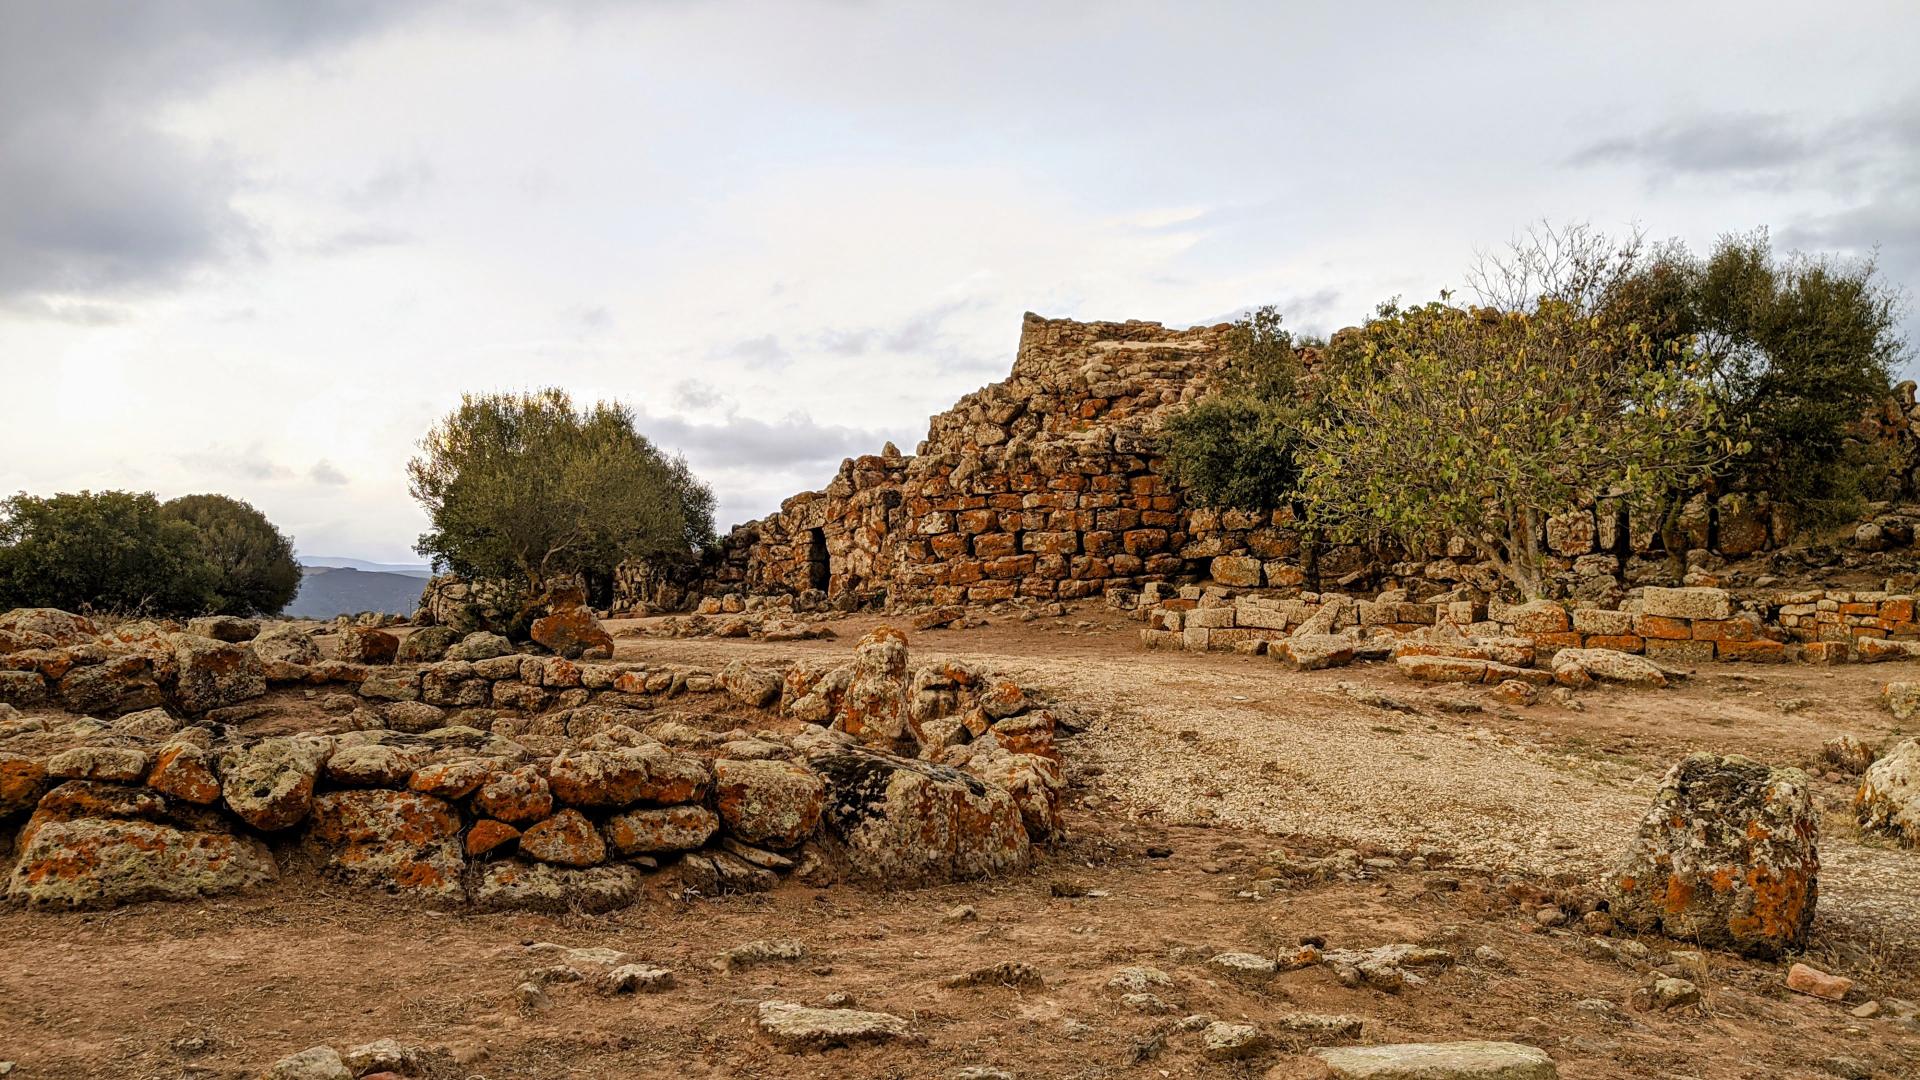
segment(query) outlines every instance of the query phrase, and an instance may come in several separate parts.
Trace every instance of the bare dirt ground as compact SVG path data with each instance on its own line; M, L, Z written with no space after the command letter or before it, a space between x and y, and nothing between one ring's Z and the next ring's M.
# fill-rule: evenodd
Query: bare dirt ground
M1577 888L1621 853L1663 770L1690 749L1716 749L1784 763L1811 763L1823 739L1847 731L1878 742L1898 732L1876 698L1883 680L1920 674L1907 665L1860 668L1709 666L1676 691L1583 693L1584 710L1502 704L1474 689L1422 690L1378 666L1297 675L1263 658L1140 652L1130 623L1090 606L1067 618L913 635L916 659L948 654L1000 669L1075 706L1090 726L1062 744L1070 762L1069 840L1015 878L895 894L786 885L773 893L687 903L661 895L606 916L468 915L427 912L320 881L291 858L287 879L261 895L190 905L141 905L97 915L0 912L0 1059L18 1061L18 1077L251 1077L280 1056L321 1042L339 1048L379 1038L447 1047L458 1060L436 1075L471 1078L714 1076L945 1077L966 1066L994 1066L1018 1077L1316 1076L1310 1060L1286 1043L1246 1063L1209 1062L1180 1018L1193 1013L1274 1029L1288 1012L1347 1013L1367 1021L1365 1041L1505 1038L1547 1048L1566 1078L1920 1076L1920 1030L1891 1018L1850 1015L1862 1000L1920 996L1920 855L1859 838L1843 813L1849 785L1823 782L1822 892L1812 961L1861 983L1845 1005L1791 994L1781 984L1785 967L1708 954L1703 1006L1672 1012L1633 1012L1626 999L1650 977L1594 952L1584 932L1540 926L1534 914L1556 887ZM1204 962L1217 951L1287 952L1305 936L1350 949L1399 942L1438 944L1458 957L1454 966L1396 994L1342 985L1324 965L1288 973L1256 991L1218 977ZM924 1043L790 1056L758 1039L750 1022L761 1000L819 1004L832 994L909 1018ZM536 962L520 946L537 941L617 948L676 972L677 986L657 995L606 997L574 984L553 986L551 1010L523 1010L512 991ZM839 656L878 617L834 621L839 640L781 643L622 638L619 657L718 663L738 657ZM1311 858L1343 846L1391 860L1359 880L1255 887L1274 848ZM1107 981L1133 964L1170 974L1166 1017L1130 1011ZM744 941L781 938L805 943L806 959L723 972L711 961ZM946 989L943 978L1009 960L1034 965L1045 987ZM1348 686L1385 691L1406 708L1362 704ZM949 918L963 904L978 920Z

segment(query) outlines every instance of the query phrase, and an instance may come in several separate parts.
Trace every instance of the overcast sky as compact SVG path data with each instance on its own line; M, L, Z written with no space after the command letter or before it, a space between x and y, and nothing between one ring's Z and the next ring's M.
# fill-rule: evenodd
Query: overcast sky
M419 436L466 391L561 385L582 398L619 397L717 489L722 529L828 480L840 459L894 441L911 453L929 416L1010 367L1022 313L1189 324L1276 301L1294 325L1322 331L1351 323L1394 294L1424 300L1534 219L1579 220L1707 245L1721 232L1768 225L1780 246L1869 254L1910 290L1920 281L1920 3L1176 3L426 2L391 0L0 0L0 492L119 488L246 497L293 535L301 552L407 562L424 520L405 490L404 463Z

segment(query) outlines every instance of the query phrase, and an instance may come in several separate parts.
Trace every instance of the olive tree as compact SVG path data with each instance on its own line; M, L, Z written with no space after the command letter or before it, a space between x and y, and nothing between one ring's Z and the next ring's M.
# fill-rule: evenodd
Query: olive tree
M203 555L198 529L191 523L165 514L152 493L119 491L81 491L41 497L20 493L0 503L0 609L28 606L133 614L198 615L212 606L216 574Z
M1546 518L1599 495L1649 497L1733 449L1711 439L1711 408L1686 366L1660 363L1652 339L1639 328L1602 317L1572 299L1544 296L1523 312L1457 305L1443 300L1412 308L1386 304L1363 326L1337 335L1317 375L1325 409L1304 431L1301 490L1311 518L1336 536L1352 539L1388 537L1415 549L1440 536L1463 538L1527 598L1541 595L1545 577L1541 539Z
M301 570L294 557L292 540L250 503L220 494L199 494L174 498L160 506L163 516L195 527L200 556L210 569L210 590L206 610L219 614L244 615L277 613L295 598L301 584Z
M609 401L578 409L564 390L544 389L530 393L465 394L459 407L429 431L408 466L411 491L427 512L430 528L415 545L419 553L465 577L515 580L536 597L562 576L607 572L626 558L645 557L685 560L712 537L712 494L678 458L663 453L636 430L631 409Z

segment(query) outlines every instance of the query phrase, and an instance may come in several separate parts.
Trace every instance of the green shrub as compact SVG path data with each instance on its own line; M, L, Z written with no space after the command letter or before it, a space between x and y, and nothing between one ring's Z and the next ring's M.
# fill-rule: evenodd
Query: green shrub
M1292 496L1299 475L1295 458L1301 424L1314 405L1303 396L1303 369L1298 351L1276 308L1267 305L1236 322L1224 366L1211 393L1167 421L1159 443L1170 473L1190 501L1203 506L1264 511L1285 504Z
M197 531L200 555L212 569L211 596L206 611L219 614L244 615L277 613L293 600L301 583L301 570L293 555L293 542L249 503L216 493L177 497L160 507L164 516L193 525Z
M0 503L0 609L23 606L162 615L195 615L211 608L217 574L204 557L199 532L192 523L167 515L151 493L81 491L42 498L20 493Z

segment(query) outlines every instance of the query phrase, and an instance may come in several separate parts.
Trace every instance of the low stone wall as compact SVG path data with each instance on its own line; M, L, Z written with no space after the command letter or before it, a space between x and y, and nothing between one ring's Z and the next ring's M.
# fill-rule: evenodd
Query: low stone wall
M96 907L147 899L184 899L263 887L293 861L353 884L444 906L602 909L631 901L656 870L670 888L706 893L771 888L783 875L906 887L1011 872L1058 829L1062 777L1053 714L1017 684L963 664L909 665L905 636L886 627L867 636L849 659L769 668L737 662L724 669L578 661L512 653L418 664L261 660L282 638L236 643L148 627L127 641L101 636L77 619L54 640L3 657L28 705L75 703L74 672L91 672L93 715L28 715L0 703L0 822L22 819L7 896L40 907ZM334 732L247 737L233 726L274 711L268 685L336 689L317 700ZM204 695L208 663L178 659L217 653L223 692ZM457 649L488 651L503 644L476 634Z
M1301 633L1332 634L1353 630L1363 637L1403 636L1439 626L1472 638L1527 639L1543 657L1565 648L1614 650L1676 663L1725 662L1864 662L1920 656L1920 628L1912 595L1863 591L1796 591L1740 597L1718 588L1644 588L1616 609L1545 601L1516 604L1480 600L1455 592L1416 602L1394 589L1369 599L1311 592L1288 597L1191 586L1176 590L1152 587L1137 595L1123 592L1110 596L1110 603L1132 610L1149 624L1140 634L1145 647L1261 653Z

